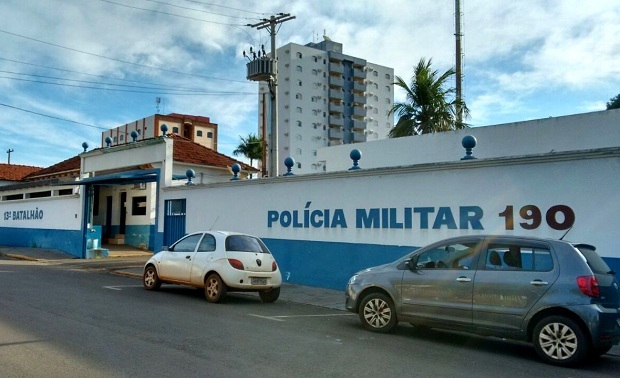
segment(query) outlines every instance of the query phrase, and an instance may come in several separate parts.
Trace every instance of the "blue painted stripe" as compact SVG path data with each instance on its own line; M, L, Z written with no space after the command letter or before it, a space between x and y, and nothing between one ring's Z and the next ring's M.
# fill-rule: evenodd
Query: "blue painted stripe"
M82 249L83 241L82 231L78 230L35 229L21 228L0 228L0 244L5 246L35 248L46 248L59 250L70 254L82 259Z
M418 247L404 246L391 246L367 244L324 242L276 239L265 238L263 240L276 259L283 276L283 281L311 286L321 287L339 290L344 290L349 278L356 272L366 268L391 262L416 249Z

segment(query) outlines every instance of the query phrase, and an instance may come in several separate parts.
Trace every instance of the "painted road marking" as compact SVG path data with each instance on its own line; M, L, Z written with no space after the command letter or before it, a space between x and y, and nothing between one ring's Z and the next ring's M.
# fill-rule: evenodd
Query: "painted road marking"
M103 286L103 288L113 290L121 291L123 289L121 288L130 287L143 287L143 285L118 285L114 286Z
M337 314L332 314L310 315L290 315L270 316L266 316L254 314L247 314L250 316L276 321L281 321L279 322L285 321L286 318L290 318L313 317L321 317L344 316L356 316L356 314L339 313Z

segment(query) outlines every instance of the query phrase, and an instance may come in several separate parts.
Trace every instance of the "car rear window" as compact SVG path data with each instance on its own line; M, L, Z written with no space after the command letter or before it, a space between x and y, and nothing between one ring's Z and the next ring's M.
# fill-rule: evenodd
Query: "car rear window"
M271 253L260 239L245 235L231 235L226 238L225 246L227 251L246 252Z
M588 264L594 273L601 274L608 274L611 270L605 261L595 252L595 248L591 246L585 245L575 245L574 247L578 249L586 259Z

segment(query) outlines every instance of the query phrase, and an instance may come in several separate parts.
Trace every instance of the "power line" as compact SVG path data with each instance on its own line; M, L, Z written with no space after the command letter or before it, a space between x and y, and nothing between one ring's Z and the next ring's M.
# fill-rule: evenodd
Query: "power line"
M68 87L90 89L102 90L120 92L140 93L147 94L159 94L182 95L193 95L197 96L210 95L255 95L255 93L247 92L211 92L189 93L161 91L143 91L122 89L108 88L89 86L77 85L43 81L41 80L34 80L19 78L4 76L0 76L0 79L6 79L18 81L29 82L41 84L45 84Z
M145 68L157 70L165 72L188 76L198 77L213 80L217 80L229 82L234 82L248 84L248 81L225 79L196 74L189 73L173 70L137 63L109 57L68 47L45 41L34 38L21 35L0 29L0 33L2 33L21 38L41 43L63 49L88 55L121 63L128 64ZM99 0L102 1L106 0Z
M49 115L32 111L17 107L1 103L0 102L0 106L3 106L17 110L45 117L63 121L81 125L90 127L103 130L107 130L109 129L105 128L88 124L71 120L66 119Z
M240 9L226 6L222 5L204 2L200 1L192 0L185 0L185 1L198 4L224 8L232 10L250 13L259 15L264 16L269 14L267 13L263 13L259 12L249 11L245 9Z
M129 88L144 89L158 89L175 92L192 92L197 94L202 93L208 94L210 92L200 89L178 88L173 88L157 85L149 87L150 86L141 86L122 84L107 83L92 81L74 79L70 79L58 77L44 75L32 74L9 71L0 70L0 73L12 74L15 75L30 76L40 78L58 80L90 84L95 84L107 86L113 86Z
M186 16L155 10L137 7L129 5L123 4L108 0L98 0L100 1L115 5L132 9L139 10L171 16L185 19L216 24L230 26L245 26L241 24L236 24L226 23L214 21L205 20L192 17Z
M178 5L168 3L163 1L153 0L144 0L150 2L164 5L181 9L194 11L209 14L226 17L238 19L245 19L243 20L251 19L255 19L258 17L244 17L227 15L219 13L193 8L180 6Z

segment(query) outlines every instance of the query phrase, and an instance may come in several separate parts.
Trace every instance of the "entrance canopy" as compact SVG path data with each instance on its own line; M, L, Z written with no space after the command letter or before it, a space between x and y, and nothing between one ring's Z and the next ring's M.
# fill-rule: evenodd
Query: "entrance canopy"
M75 183L79 185L90 185L94 184L101 185L124 185L157 181L160 170L158 169L151 169L149 170L138 170L122 172L97 176L89 178L83 179Z

